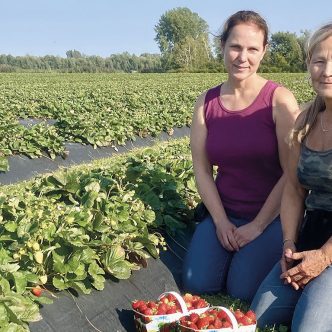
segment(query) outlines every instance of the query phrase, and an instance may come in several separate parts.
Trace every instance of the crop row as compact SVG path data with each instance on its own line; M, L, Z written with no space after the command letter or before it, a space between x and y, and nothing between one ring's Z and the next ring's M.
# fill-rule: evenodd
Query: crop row
M190 126L193 104L200 93L210 87L218 84L225 79L225 74L208 74L20 74L1 74L0 92L0 170L8 170L7 156L14 154L24 154L33 158L46 154L53 159L57 155L66 155L64 143L69 141L96 146L123 145L128 140L134 140L136 136L156 135L164 130L171 135L174 127ZM300 103L308 101L313 94L303 74L269 74L267 77L283 84L292 90ZM43 122L23 125L23 119L39 119Z

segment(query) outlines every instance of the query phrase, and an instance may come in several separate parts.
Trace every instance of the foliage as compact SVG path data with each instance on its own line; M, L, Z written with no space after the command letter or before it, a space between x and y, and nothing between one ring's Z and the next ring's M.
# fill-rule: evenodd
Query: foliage
M173 128L186 126L190 126L193 106L197 96L209 87L219 84L227 77L223 74L210 74L97 74L1 74L1 83L0 108L2 116L0 120L0 170L4 171L8 170L7 156L14 154L23 154L33 158L46 155L53 159L56 155L66 156L64 142L74 142L99 146L123 145L128 140L134 140L136 136L145 137L149 135L155 136L163 131L172 134ZM272 74L264 76L284 85L292 90L300 104L311 99L313 93L303 74ZM39 123L22 124L22 120L28 121L32 119L39 119Z
M188 71L199 68L210 60L211 52L208 37L208 24L196 13L191 12L187 7L180 7L167 11L162 15L158 23L155 27L156 35L155 39L157 42L160 49L165 70L180 68L184 69Z
M48 55L39 57L27 55L25 56L0 55L0 72L32 71L41 72L49 71L68 72L75 72L79 73L86 72L92 73L99 72L108 72L112 73L117 72L131 72L135 71L140 72L161 72L161 58L159 54L151 54L145 53L138 56L127 52L119 54L113 54L105 58L93 55L89 56L83 54L76 50L70 50L66 52L66 58L58 56Z
M5 193L0 194L0 292L1 328L14 324L22 326L22 331L27 328L27 322L41 319L36 301L50 302L45 298L37 298L31 294L30 290L33 285L39 284L49 290L64 290L70 288L88 295L92 289L103 290L106 274L118 279L128 279L133 271L145 265L149 256L158 257L160 250L165 248L164 240L160 232L181 232L193 216L193 208L199 200L196 192L188 143L188 139L161 145L107 161L98 167L76 168L38 178L24 186L13 186Z
M272 63L277 67L282 69L282 71L295 72L303 72L303 55L302 51L295 34L287 32L280 32L274 33L271 37L270 45L271 59Z

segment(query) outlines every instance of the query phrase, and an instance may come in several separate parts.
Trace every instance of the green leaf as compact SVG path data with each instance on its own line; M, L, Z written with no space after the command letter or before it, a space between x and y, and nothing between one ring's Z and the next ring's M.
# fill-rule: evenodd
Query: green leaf
M36 297L35 296L34 301L41 304L52 304L53 302L54 301L50 298L45 296L39 296L41 297Z
M91 288L88 288L86 284L84 282L80 281L69 281L68 284L68 286L72 288L85 294L90 294L91 292ZM86 280L85 282L87 282Z
M9 232L16 232L17 229L17 225L15 221L9 221L4 224L4 228Z
M8 272L11 273L19 270L20 268L19 264L17 263L7 263L9 264L4 264L0 265L0 271L4 272Z
M7 316L9 317L9 321L10 321L17 324L18 325L26 327L25 326L27 325L23 323L18 317L12 309L5 303L3 303L4 306L7 312Z
M93 192L99 193L100 189L100 184L97 182L91 182L91 183L84 187L85 191L90 192L92 191Z
M9 166L8 159L5 157L4 156L0 156L0 170L1 172L5 172L9 171Z
M193 177L191 178L187 181L187 186L191 191L196 192L197 190L195 181Z
M54 276L52 282L54 287L58 289L59 290L64 290L68 288L68 287L63 279L64 278L62 278L58 276Z
M98 290L103 290L105 286L105 280L104 276L103 276L99 274L97 275L93 275L93 280L92 285Z
M0 295L1 293L5 294L9 294L11 293L11 289L9 281L1 276L0 279L0 286L1 290Z
M124 249L120 246L114 246L114 247L110 249L103 255L102 262L104 267L107 272L111 274L115 277L119 279L127 279L130 277L131 273L131 265L129 262L125 261L125 253Z
M91 276L95 276L101 274L105 274L105 272L98 264L95 260L89 265L88 272Z
M22 294L25 290L27 286L27 281L26 277L23 272L18 271L17 272L13 272L12 274L14 281L17 293Z
M154 211L150 210L145 210L143 213L143 217L146 222L149 223L153 223L155 221L156 215Z
M86 193L82 196L82 200L81 201L84 206L88 208L92 208L94 204L94 203L98 196L98 192L92 191Z
M150 205L152 209L156 210L160 210L161 204L160 200L158 196L152 192L150 192L145 195L144 194L143 200L144 200L146 204Z

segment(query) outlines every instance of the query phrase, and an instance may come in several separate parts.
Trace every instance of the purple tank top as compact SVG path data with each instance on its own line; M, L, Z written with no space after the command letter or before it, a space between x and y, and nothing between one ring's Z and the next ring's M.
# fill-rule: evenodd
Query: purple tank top
M211 164L219 167L216 179L216 185L224 207L228 212L235 216L251 219L255 217L283 172L279 162L278 147L275 124L273 120L272 109L272 99L274 91L279 85L271 81L267 82L251 105L240 111L230 111L223 106L219 97L221 85L213 88L208 91L205 98L205 119L208 132L206 143L207 155Z

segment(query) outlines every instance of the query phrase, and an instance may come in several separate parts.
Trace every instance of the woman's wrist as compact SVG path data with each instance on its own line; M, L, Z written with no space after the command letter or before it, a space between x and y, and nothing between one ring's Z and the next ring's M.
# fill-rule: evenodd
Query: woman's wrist
M296 244L295 240L294 240L290 238L285 238L283 241L283 245L284 245L288 242L290 242L294 244L295 245Z

